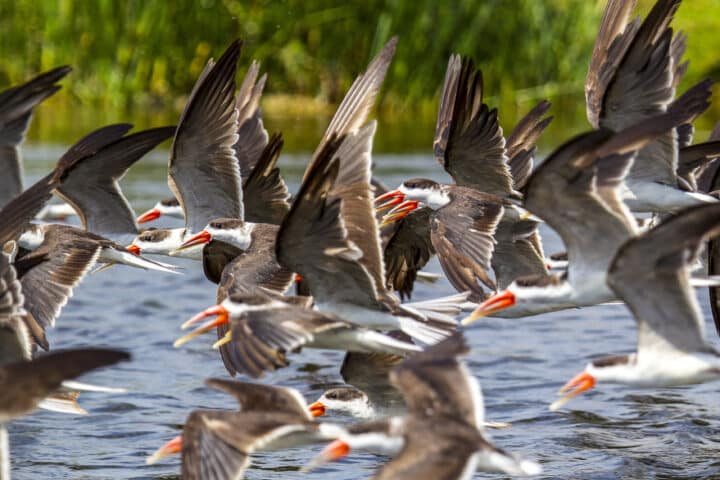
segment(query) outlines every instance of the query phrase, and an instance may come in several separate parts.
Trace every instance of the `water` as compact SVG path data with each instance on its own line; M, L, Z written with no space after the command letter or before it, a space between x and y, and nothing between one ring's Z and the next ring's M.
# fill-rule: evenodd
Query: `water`
M598 355L633 351L635 342L634 322L623 305L613 305L561 312L524 319L486 319L465 332L473 349L468 361L472 372L481 380L489 419L514 423L511 429L491 432L498 446L533 457L544 465L543 478L636 478L679 479L720 477L720 407L717 394L718 384L655 390L631 390L605 384L571 402L566 409L552 414L547 408L559 387L583 368L588 359ZM227 377L217 353L209 348L214 340L206 335L177 350L171 347L183 320L214 302L215 286L206 281L198 265L177 261L187 268L181 276L117 267L86 278L63 311L56 327L48 332L52 348L87 345L119 347L132 352L132 362L86 376L85 381L128 389L124 395L83 394L79 400L91 415L71 416L39 411L10 425L14 479L60 478L85 479L110 478L116 479L179 478L178 457L153 466L144 466L145 457L176 434L192 408L237 408L230 397L203 387L205 377ZM297 470L322 447L314 447L256 454L246 474L247 479L368 478L384 459L361 453L306 476ZM342 381L338 371L343 355L335 352L307 350L291 357L291 366L267 376L263 381L297 388L311 402L328 387ZM166 194L166 152L158 152L140 162L123 182L124 190L139 213ZM378 176L392 186L408 175L448 179L428 155L375 156ZM63 148L38 146L26 149L28 175L32 180L48 170ZM280 163L293 188L308 159L305 155L284 155ZM447 281L417 287L415 300L453 293ZM543 229L546 252L550 253L563 249L555 236ZM711 319L705 292L701 299L706 318ZM712 344L719 346L713 326L707 325ZM437 262L429 270L439 272Z

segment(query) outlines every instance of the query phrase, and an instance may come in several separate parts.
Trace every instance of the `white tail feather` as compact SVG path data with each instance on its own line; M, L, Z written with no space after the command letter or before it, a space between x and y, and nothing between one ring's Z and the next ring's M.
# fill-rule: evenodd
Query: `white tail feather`
M458 294L424 301L402 304L403 308L430 320L451 325L457 325L456 317L464 310L464 307L469 307L467 300L470 292L466 292Z
M417 273L416 280L428 284L433 284L439 281L442 277L439 275L427 272L421 271Z
M438 342L450 335L452 332L448 330L442 330L421 322L409 317L399 317L400 329L414 339L426 344L433 344Z
M39 408L50 411L67 414L84 415L89 413L81 407L77 402L76 398L68 398L48 397L40 402Z
M373 330L367 330L358 335L357 341L370 351L400 355L422 351L422 348L416 345L393 338L389 336Z
M115 388L95 385L73 381L67 380L62 382L62 386L69 389L81 391L96 392L102 393L121 394L126 393L126 390L121 388Z

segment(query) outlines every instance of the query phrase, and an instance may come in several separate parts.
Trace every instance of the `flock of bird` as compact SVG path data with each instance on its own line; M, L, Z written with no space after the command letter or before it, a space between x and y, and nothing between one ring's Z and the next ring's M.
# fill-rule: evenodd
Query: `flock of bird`
M176 127L162 127L131 134L129 123L99 128L70 147L51 172L23 191L19 150L35 106L56 92L69 67L60 67L0 93L0 246L0 480L11 477L6 423L39 407L67 413L83 412L76 401L79 390L113 391L72 380L84 373L130 359L122 350L91 348L52 351L46 335L82 278L98 264L98 271L117 264L174 274L177 267L145 255L181 256L201 262L206 278L218 285L216 303L181 325L193 329L174 343L177 347L207 332L217 331L215 347L229 375L255 378L284 367L305 348L347 351L341 373L349 385L328 390L310 406L293 388L225 379L209 379L206 384L235 397L239 410L195 410L188 415L182 434L161 447L148 462L181 452L185 479L241 479L253 452L330 441L306 467L307 471L361 449L390 457L374 479L466 479L478 470L522 476L541 473L540 465L494 446L484 430L508 426L485 420L481 388L463 361L469 349L459 328L485 316L516 317L619 301L625 301L637 323L637 353L595 359L559 391L564 395L549 407L554 410L599 383L613 382L649 388L694 384L720 379L720 354L705 341L704 324L694 287L710 286L713 314L717 309L719 250L711 240L720 234L719 182L720 127L703 143L693 143L693 121L709 107L711 81L702 81L678 97L675 90L689 66L683 59L687 38L669 26L681 0L658 0L645 19L633 18L635 0L608 0L590 62L585 91L591 130L568 140L534 167L535 143L551 121L549 101L539 102L505 138L496 111L485 105L482 74L469 58L451 55L444 80L434 142L434 156L455 183L445 184L422 178L408 179L390 191L372 176L371 151L377 123L368 119L398 43L391 39L349 89L307 165L299 191L291 196L277 165L283 142L280 134L267 135L259 106L266 79L254 61L238 90L235 81L241 42L233 41L217 61L210 60L197 80ZM173 195L137 218L117 183L129 168L157 145L172 137L167 180ZM457 295L409 303L416 281L435 281L421 269L435 255ZM382 417L364 389L385 386L400 406L398 415ZM568 253L546 257L537 228L542 221L560 235ZM318 421L318 417L342 410L364 420L354 425ZM184 227L139 229L160 216L184 218ZM53 221L72 213L79 215L82 229ZM47 204L54 194L67 204Z

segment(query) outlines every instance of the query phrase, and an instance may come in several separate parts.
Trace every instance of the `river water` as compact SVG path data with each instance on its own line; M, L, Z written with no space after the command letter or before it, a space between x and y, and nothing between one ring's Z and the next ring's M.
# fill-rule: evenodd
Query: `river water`
M472 372L480 379L490 420L512 422L512 428L491 432L496 445L540 461L545 469L541 478L627 479L675 479L720 478L720 404L716 384L659 390L632 390L603 384L554 413L547 410L558 388L596 355L633 351L635 340L634 322L623 305L609 305L512 320L486 319L465 331L473 350L468 360ZM77 289L48 337L54 349L88 345L118 347L132 352L133 361L83 377L85 381L128 389L126 395L83 394L79 401L91 414L73 417L41 410L10 425L13 475L15 479L179 479L179 457L146 467L144 458L176 434L192 408L236 408L232 398L204 387L206 377L227 377L216 351L210 349L213 337L198 338L179 350L172 347L183 321L214 302L215 286L206 281L198 263L172 260L186 267L182 276L117 267L87 277ZM255 454L246 479L350 479L370 477L384 459L362 453L307 475L297 470L322 447L318 446ZM338 371L343 356L337 352L307 350L291 357L291 366L263 378L265 382L295 387L311 402L327 388L342 381ZM123 188L138 214L168 193L166 181L167 152L159 151L140 161L123 182ZM447 180L430 155L375 155L376 174L391 186L411 175ZM48 170L62 152L62 147L32 145L25 149L26 167L30 181ZM280 166L294 189L308 159L307 155L283 155ZM454 293L445 280L433 285L418 285L414 301ZM560 241L544 227L543 232L547 254L562 250ZM712 343L718 347L705 292L700 295ZM439 272L436 261L428 270Z

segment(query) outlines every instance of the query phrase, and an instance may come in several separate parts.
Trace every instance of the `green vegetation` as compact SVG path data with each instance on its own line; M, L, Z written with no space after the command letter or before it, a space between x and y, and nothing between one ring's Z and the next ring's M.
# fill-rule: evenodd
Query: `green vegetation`
M50 102L51 115L42 116L32 135L45 140L68 140L103 122L129 120L141 126L172 123L208 57L219 55L232 38L244 38L243 64L258 58L270 76L264 105L269 126L286 132L290 148L308 150L329 113L351 81L383 43L393 35L400 35L399 49L386 83L380 114L383 121L398 128L383 130L379 147L385 150L430 149L438 93L449 53L470 54L483 69L490 104L500 107L503 124L510 125L541 98L553 98L557 120L551 133L566 135L586 127L582 92L585 72L604 3L590 0L458 0L449 3L432 0L374 0L346 2L323 0L287 0L280 2L253 0L76 0L16 0L0 2L0 86L22 81L35 73L65 63L76 69L64 83L67 87ZM716 48L720 8L715 0L689 0L680 8L675 25L689 33L690 71L683 87L705 76L720 77L720 57ZM709 129L720 111L717 106L702 126ZM652 2L641 0L641 13L645 13Z

